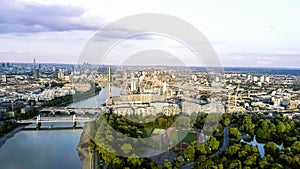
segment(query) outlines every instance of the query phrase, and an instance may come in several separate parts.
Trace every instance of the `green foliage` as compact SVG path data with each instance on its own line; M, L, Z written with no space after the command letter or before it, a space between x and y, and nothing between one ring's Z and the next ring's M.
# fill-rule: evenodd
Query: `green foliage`
M259 125L256 132L257 137L268 140L271 140L272 138L272 134L275 133L276 133L276 126L269 120L261 120L259 123Z
M132 152L132 145L124 143L109 132L104 130L95 132L95 139L102 143L97 149L100 158L103 159L109 168L179 168L184 165L195 162L195 168L249 168L300 168L300 146L299 137L300 123L296 120L289 120L280 115L275 118L270 120L265 118L264 115L256 115L224 114L223 119L217 126L212 136L210 136L203 146L195 141L195 131L190 131L188 135L193 135L189 141L190 143L186 150L171 149L176 153L183 156L184 160L182 160L178 157L175 158L173 164L166 160L163 166L156 164L147 158L137 158ZM119 131L123 134L132 137L149 137L154 129L157 128L164 130L175 120L176 116L167 117L162 115L155 120L149 121L146 123L138 123L127 118L110 114L105 114L104 118L115 130ZM242 134L246 133L252 136L256 134L258 140L266 143L264 148L265 150L265 156L261 159L258 148L245 143L230 144L225 151L217 155L213 154L218 151L223 141L223 127L230 125L229 133L232 138L241 138ZM212 116L208 118L206 114L198 114L194 127L201 130L207 119L211 122L217 122L211 118L217 116ZM113 151L119 149L131 158L119 157L112 153ZM114 147L110 146L110 142L115 140L121 141L121 144ZM170 139L175 138L180 134L171 131ZM277 149L278 142L283 142L283 150ZM103 147L113 150L108 152ZM103 124L97 122L95 127ZM185 125L181 122L180 126ZM103 129L103 126L99 128Z
M240 139L241 138L241 134L238 129L238 128L233 127L229 129L231 130L229 131L230 137L232 137L236 139Z
M225 118L224 121L224 125L227 126L231 123L231 122L230 118Z
M190 147L189 145L185 151L184 151L183 155L186 160L190 162L190 161L194 161L195 151L194 146L190 145Z
M131 152L132 148L131 144L125 143L124 143L121 148L122 150L125 154L129 154Z
M165 160L164 163L164 168L167 169L172 169L172 164L167 160Z
M205 143L205 146L209 147L211 150L211 151L215 151L218 150L218 149L220 145L219 141L216 141L218 140L214 137L212 136L211 135Z
M18 120L23 120L32 118L38 115L39 112L37 108L35 107L30 108L27 112L23 113L17 114L15 118Z
M255 124L252 123L252 118L249 116L244 116L244 118L242 122L242 126L239 128L243 129L241 130L251 135L254 135L255 129Z
M277 132L280 133L284 133L286 130L286 126L283 122L279 122L277 125ZM288 125L288 124L287 123L287 125Z
M18 123L13 123L9 121L4 121L2 125L0 127L0 137L1 137L9 132L20 125L16 124Z
M233 160L230 164L229 169L242 169L242 166L241 161L236 159L237 160Z
M293 152L299 154L300 154L300 141L297 141L293 143L291 147Z
M45 107L49 107L56 106L61 105L59 106L64 106L68 104L73 100L73 96L71 95L68 95L64 96L58 97L54 99L53 99L50 101L48 101L44 102L42 106Z
M265 153L267 154L274 155L277 153L277 147L276 143L272 142L267 142L269 143L265 144L264 149L265 149Z

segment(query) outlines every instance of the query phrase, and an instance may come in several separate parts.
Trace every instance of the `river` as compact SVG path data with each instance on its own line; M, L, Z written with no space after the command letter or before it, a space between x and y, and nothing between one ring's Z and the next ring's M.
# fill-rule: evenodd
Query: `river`
M0 169L68 169L66 168L75 169L80 169L82 163L78 155L77 148L79 143L82 130L39 130L34 131L22 130L14 135L12 138L8 139L2 147L0 147ZM66 107L87 108L95 108L100 106L104 103L108 95L107 88L103 88L98 95L71 104ZM116 96L120 94L120 88L112 87L112 96Z
M77 101L67 106L67 107L76 108L97 108L101 106L106 100L108 96L108 92L107 88L102 88L98 95L85 99L86 100ZM111 91L111 95L114 96L119 96L121 91L121 89L117 87L113 86L112 85Z

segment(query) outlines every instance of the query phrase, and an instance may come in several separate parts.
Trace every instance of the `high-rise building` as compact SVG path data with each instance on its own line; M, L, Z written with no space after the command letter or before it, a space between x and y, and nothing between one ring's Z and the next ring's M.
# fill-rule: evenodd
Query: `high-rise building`
M252 76L250 75L249 76L248 74L247 79L249 82L252 78Z
M132 81L131 84L131 91L136 91L136 81Z
M34 68L33 71L33 77L35 78L39 78L39 69L38 68Z
M66 79L65 78L65 74L64 71L60 70L58 73L58 78L62 80Z
M260 78L260 82L264 83L265 78L263 77L265 76L261 76Z
M254 82L257 82L258 81L258 77L254 76L253 79Z
M33 62L33 68L36 68L36 59L34 57Z
M166 95L167 91L167 85L166 80L163 84L163 94Z
M5 83L7 82L7 79L6 75L2 75L2 82Z

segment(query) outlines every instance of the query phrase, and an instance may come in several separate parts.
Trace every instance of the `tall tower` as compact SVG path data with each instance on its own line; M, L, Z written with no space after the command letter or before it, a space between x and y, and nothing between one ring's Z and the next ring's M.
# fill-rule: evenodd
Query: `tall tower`
M33 62L33 68L36 68L36 59L34 57Z
M111 68L109 64L108 66L108 96L110 99L111 95Z

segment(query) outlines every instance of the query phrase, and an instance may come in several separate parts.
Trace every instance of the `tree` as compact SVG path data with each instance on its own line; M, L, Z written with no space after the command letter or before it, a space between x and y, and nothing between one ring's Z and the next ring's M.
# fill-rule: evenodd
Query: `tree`
M182 167L183 163L182 159L178 157L177 156L174 160L174 164L176 168L178 168Z
M284 123L283 122L279 122L277 125L277 132L280 133L284 133L286 131L286 127Z
M224 121L223 121L225 126L228 126L231 122L230 118L225 118Z
M195 154L195 150L193 146L191 145L189 146L188 146L186 150L185 150L183 154L184 158L188 161L194 161Z
M272 164L271 167L273 169L283 169L284 168L281 164L275 163L276 164Z
M260 159L259 166L260 168L264 169L265 168L269 168L269 164L270 165L265 157L261 160Z
M276 143L272 142L269 142L265 144L264 149L266 153L271 155L275 155L277 150L277 146Z
M127 143L124 143L121 147L122 151L126 154L129 154L131 152L132 148L131 144Z
M264 139L270 140L273 132L276 132L276 126L269 120L260 120L259 128L257 129L256 133L257 137Z
M232 145L227 148L225 154L227 154L231 156L232 156L238 153L238 150L239 152L241 148L240 148L239 144L234 144L236 145Z
M247 115L246 116L245 115L242 123L242 127L241 127L243 131L252 135L254 135L255 128L255 124L252 123L252 119L251 116Z
M257 161L257 156L254 154L250 156L249 155L246 161L244 161L244 164L248 166L255 166Z
M137 168L142 166L143 159L138 157L138 156L134 154L130 156L129 156L127 160L128 164L129 162L130 168Z
M195 156L198 157L201 155L203 155L207 154L207 152L204 145L197 143L199 142L194 141L191 145L194 147L195 151Z
M112 162L113 167L111 168L123 168L123 164L121 163L123 163L121 159L117 157L113 158L113 164Z
M293 154L299 154L300 152L300 141L297 141L293 143L291 147L293 152L295 153Z
M172 164L167 160L165 160L164 163L164 168L168 169L172 169Z
M212 151L214 151L218 149L220 144L215 137L211 136L210 136L208 140L205 142L205 146L209 147Z
M234 127L232 129L231 127L229 133L231 137L238 139L242 138L241 137L241 133L239 132L238 128Z
M236 159L237 160L234 160L230 163L229 168L230 169L242 169L242 166L241 161Z

